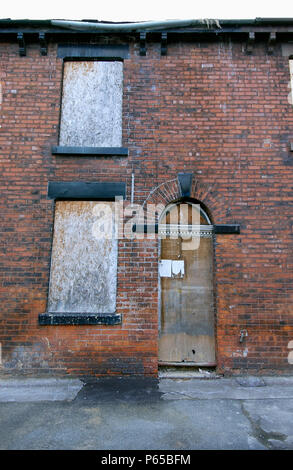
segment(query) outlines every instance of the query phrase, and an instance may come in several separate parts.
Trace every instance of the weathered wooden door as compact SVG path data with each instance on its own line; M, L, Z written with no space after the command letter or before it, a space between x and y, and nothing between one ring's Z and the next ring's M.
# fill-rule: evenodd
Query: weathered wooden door
M189 240L184 235L176 237L168 236L168 225L171 226L172 212L177 211L179 220L180 218L180 208L178 204L171 209L164 218L166 238L161 240L160 266L161 294L161 323L159 345L159 363L183 363L181 364L192 363L200 365L215 365L214 314L213 289L213 250L212 227L206 214L201 209L200 214L200 225L190 226L190 215L194 208L188 209L188 220L180 220L182 234L186 226L192 235ZM196 240L196 236L201 238Z

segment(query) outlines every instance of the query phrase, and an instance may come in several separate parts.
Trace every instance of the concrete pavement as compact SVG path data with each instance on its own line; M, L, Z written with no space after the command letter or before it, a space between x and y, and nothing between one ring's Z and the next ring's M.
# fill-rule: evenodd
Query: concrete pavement
M249 377L197 379L134 379L105 378L85 383L76 379L0 379L0 449L107 449L130 450L145 449L150 450L239 449L293 449L293 377Z

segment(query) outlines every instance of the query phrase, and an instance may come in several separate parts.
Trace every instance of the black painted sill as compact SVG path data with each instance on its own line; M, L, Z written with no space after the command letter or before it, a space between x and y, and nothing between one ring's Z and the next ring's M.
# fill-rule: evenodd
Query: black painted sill
M47 312L39 315L39 324L42 325L112 325L121 324L122 320L121 314L113 313L109 314L93 313L67 313Z
M128 156L128 148L122 147L85 147L63 146L52 146L51 151L53 155L57 155L76 156L88 155L97 156Z

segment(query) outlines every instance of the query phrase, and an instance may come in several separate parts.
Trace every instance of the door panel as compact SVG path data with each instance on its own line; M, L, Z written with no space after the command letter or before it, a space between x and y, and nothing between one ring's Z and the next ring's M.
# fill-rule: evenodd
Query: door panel
M211 233L210 236L201 237L198 249L188 250L182 248L182 244L187 242L180 238L173 240L169 238L161 240L161 260L184 260L184 277L161 277L161 328L159 344L159 362L188 362L210 364L215 362L214 315L213 288L213 246Z

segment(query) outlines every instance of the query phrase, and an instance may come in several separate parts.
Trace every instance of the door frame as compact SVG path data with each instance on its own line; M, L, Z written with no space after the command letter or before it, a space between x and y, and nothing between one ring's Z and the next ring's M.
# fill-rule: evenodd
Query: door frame
M168 208L185 203L200 205L200 214L207 220L207 225L212 232L212 246L213 268L212 278L213 294L214 327L215 353L215 362L209 363L185 362L168 362L159 360L159 347L158 350L158 367L164 366L184 368L187 367L208 367L217 368L217 326L216 317L217 319L216 310L216 295L215 288L216 290L215 275L215 246L214 225L211 216L207 213L209 212L200 201L188 197L178 199L167 204L164 210L161 214L158 221L158 234L160 233L159 226L161 220ZM161 303L162 299L161 278L158 269L158 343L161 332L161 319L162 307ZM161 238L158 236L158 261L161 256Z

